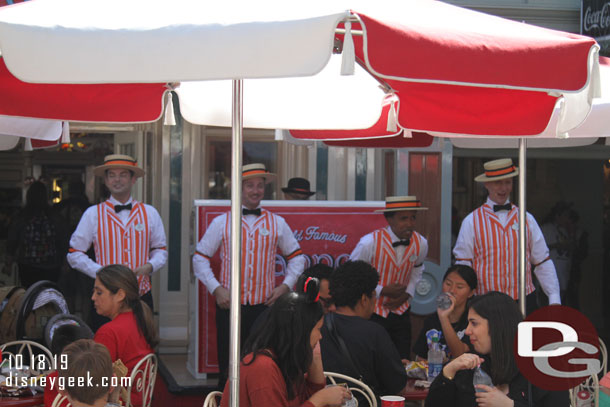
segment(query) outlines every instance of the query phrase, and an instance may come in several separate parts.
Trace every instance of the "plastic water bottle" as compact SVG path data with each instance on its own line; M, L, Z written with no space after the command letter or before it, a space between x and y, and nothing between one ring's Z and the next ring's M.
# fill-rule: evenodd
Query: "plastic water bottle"
M475 392L485 392L485 390L477 388L476 385L483 384L494 388L491 377L483 370L479 366L475 368L475 369L473 377L473 384L475 387Z
M452 302L450 297L448 293L442 292L437 298L436 300L437 304L437 308L443 310L450 308Z
M442 371L442 367L443 355L438 340L440 339L437 337L433 337L428 352L428 381L432 382Z

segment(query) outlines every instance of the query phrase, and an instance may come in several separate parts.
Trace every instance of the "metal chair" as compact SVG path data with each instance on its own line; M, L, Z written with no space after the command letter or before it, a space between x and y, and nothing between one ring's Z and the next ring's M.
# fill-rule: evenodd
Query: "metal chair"
M607 352L607 348L604 342L601 338L599 338L600 352L602 360L601 365L601 366L603 373L602 377L606 375L608 370L607 363L608 356Z
M203 407L217 407L220 405L220 401L223 393L219 391L211 391L206 397L203 404Z
M61 395L63 394L57 394L51 406L52 407L71 407L71 403L67 400L67 396Z
M336 380L347 383L348 387L352 394L359 393L368 403L369 407L377 407L377 401L375 396L373 392L370 387L361 381L352 377L338 373L330 372L324 372L326 379L332 384L337 384Z
M143 357L136 365L131 372L129 385L125 389L123 400L126 407L132 407L132 393L140 393L142 396L142 407L150 407L158 368L158 360L156 355L151 353Z
M0 345L0 350L3 355L7 355L9 359L12 359L12 365L18 368L21 366L29 366L30 370L39 371L39 373L47 373L50 371L55 369L53 356L49 349L39 343L27 340L16 340Z
M586 393L593 398L594 407L599 407L599 379L597 374L593 374L587 378L587 379L577 386L569 390L570 404L572 407L576 407L578 405L577 402L578 394L582 392Z

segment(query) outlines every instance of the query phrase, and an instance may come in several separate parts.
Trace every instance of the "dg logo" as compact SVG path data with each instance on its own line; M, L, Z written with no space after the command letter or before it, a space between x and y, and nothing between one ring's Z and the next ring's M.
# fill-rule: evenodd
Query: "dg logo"
M566 306L553 305L541 308L528 316L518 327L517 339L515 343L515 355L518 367L523 375L537 387L548 390L566 390L576 386L591 375L596 374L602 369L599 359L599 339L596 329L586 316L574 309Z

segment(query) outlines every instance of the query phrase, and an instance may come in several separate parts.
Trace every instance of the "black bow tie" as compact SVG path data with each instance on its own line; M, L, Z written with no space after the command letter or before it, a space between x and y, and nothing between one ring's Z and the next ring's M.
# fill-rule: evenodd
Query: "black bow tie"
M118 213L123 210L127 210L131 211L132 207L132 206L131 202L130 204L122 205L115 205L114 207L115 213Z
M261 215L261 210L260 208L252 209L243 208L243 210L242 212L244 216L247 215L253 215L257 216L257 217Z
M493 208L494 212L497 212L501 210L505 210L510 211L512 206L510 202L503 205L494 205Z
M392 245L393 247L397 247L403 245L407 247L409 246L410 242L410 240L398 240L400 241L393 242Z

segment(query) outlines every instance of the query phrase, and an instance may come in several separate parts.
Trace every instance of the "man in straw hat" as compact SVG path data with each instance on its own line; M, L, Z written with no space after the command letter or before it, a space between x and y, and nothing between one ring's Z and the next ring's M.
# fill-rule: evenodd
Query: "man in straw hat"
M297 177L289 179L287 187L281 189L283 190L286 200L308 200L316 192L310 190L310 182L304 178Z
M241 305L241 337L242 343L248 336L257 317L281 295L290 291L303 271L305 260L299 245L287 223L283 218L259 207L265 191L265 184L270 182L275 178L275 174L269 173L263 164L250 164L244 166L242 172L242 215ZM230 285L230 211L214 218L197 246L193 261L193 268L196 276L216 298L216 318L219 371L219 386L222 391L227 378L229 345L229 315L230 297L228 289ZM284 280L282 284L275 288L275 258L278 248L288 261ZM221 268L218 281L211 268L210 261L220 246Z
M457 263L471 266L477 273L478 281L477 294L483 294L490 291L499 291L518 299L518 234L519 228L518 207L510 203L510 196L513 186L513 178L520 172L509 158L487 161L484 165L485 172L476 177L474 181L482 183L488 192L488 198L485 204L476 209L463 220L453 252ZM554 265L549 256L549 251L540 228L533 216L527 212L526 223L527 255L526 268L526 306L528 314L537 308L530 266L534 264L534 272L549 300L549 304L560 304L559 285Z
M137 166L136 160L126 155L114 154L104 157L104 164L94 169L94 174L102 178L111 195L109 199L97 205L87 208L70 240L70 247L67 259L70 266L95 279L97 271L104 266L112 264L122 264L133 270L138 279L141 299L153 309L150 275L161 268L167 262L166 237L162 221L155 207L135 201L131 195L133 186L139 177L144 176L144 170ZM96 261L91 260L86 253L93 243Z
M409 300L413 297L416 285L420 279L424 268L424 263L428 250L427 240L415 230L417 211L427 210L415 196L396 196L386 198L386 208L377 212L383 212L389 227L377 230L362 237L350 256L350 260L363 260L371 264L379 273L379 283L376 289L377 299L371 320L384 326L398 350L402 359L410 359L411 329L409 314Z

